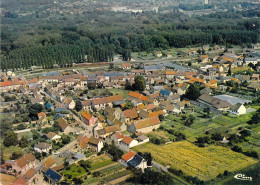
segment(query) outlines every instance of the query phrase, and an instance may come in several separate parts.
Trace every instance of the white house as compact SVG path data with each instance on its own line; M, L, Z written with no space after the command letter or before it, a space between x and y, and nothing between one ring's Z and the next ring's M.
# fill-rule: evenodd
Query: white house
M135 168L140 168L143 172L146 167L147 169L147 161L140 156L135 153L131 151L122 156L121 162L129 166L131 166Z
M244 105L240 103L238 103L230 107L229 112L236 115L246 114L246 109Z
M43 153L41 152L49 153L50 149L51 151L52 145L47 143L42 142L40 143L36 145L35 144L34 150L38 152Z
M74 100L70 98L66 98L68 99L65 99L64 103L68 109L74 109L76 104Z
M121 141L120 140L120 145L124 146L125 147L131 148L137 145L138 145L138 141L130 137L126 136L125 135Z

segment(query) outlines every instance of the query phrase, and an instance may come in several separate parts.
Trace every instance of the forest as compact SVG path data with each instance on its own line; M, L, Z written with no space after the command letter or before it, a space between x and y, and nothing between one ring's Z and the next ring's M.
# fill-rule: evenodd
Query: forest
M67 14L47 11L50 6L50 1L44 0L41 6L30 4L25 4L22 9L32 9L31 13L27 15L22 15L13 8L6 8L1 17L2 24L1 43L1 67L2 71L28 69L32 66L41 66L44 68L53 68L56 64L61 67L70 66L74 63L80 63L87 62L91 63L100 62L108 62L113 60L115 54L122 55L124 60L131 60L131 52L153 52L160 49L166 49L171 47L180 48L194 46L201 46L205 44L236 45L245 45L249 47L254 43L259 42L259 12L255 10L235 11L231 10L227 12L218 13L207 15L190 17L177 11L173 11L168 13L156 13L152 12L134 13L115 12L103 10L101 11L95 9L86 11L81 14Z

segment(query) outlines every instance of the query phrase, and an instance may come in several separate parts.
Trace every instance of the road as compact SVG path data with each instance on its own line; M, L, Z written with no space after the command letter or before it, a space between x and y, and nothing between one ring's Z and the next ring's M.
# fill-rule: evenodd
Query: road
M83 122L81 120L72 110L68 109L72 114L74 119L80 123L80 124L83 128L84 130L85 128L85 136L89 137L93 136L92 130L93 128L87 125ZM47 96L51 98L51 99L57 103L58 101L45 92L44 91L40 91ZM62 102L58 102L61 103L66 107Z

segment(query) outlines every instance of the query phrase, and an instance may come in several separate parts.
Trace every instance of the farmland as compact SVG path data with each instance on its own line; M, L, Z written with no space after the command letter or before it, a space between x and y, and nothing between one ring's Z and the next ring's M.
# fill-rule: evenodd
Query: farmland
M221 173L227 170L231 172L245 168L257 162L251 158L247 157L242 154L234 152L229 149L220 146L216 146L212 145L205 148L201 148L194 145L186 141L177 142L162 146L155 145L150 143L135 148L136 151L151 152L152 155L155 161L166 166L168 165L178 170L182 170L184 174L191 176L196 176L200 179L206 181L212 179L216 177Z

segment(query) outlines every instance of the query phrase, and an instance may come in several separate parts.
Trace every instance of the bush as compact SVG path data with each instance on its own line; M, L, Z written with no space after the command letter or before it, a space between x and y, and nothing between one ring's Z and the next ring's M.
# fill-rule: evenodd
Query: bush
M92 176L93 174L93 177L99 177L101 175L99 171L94 171L96 172L93 172Z

